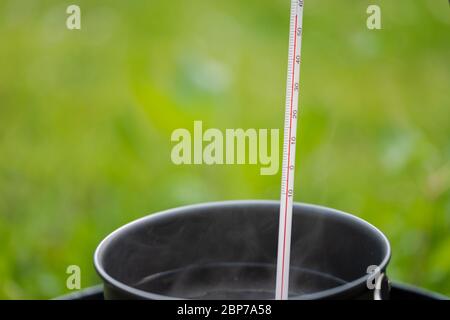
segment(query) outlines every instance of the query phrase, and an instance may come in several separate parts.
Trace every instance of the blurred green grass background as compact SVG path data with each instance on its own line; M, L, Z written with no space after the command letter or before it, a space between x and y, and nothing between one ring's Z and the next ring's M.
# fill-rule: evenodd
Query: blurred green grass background
M50 298L66 293L66 266L73 264L81 266L83 288L98 283L92 264L92 254L98 242L107 234L124 223L158 210L196 202L246 198L279 199L280 176L260 176L258 166L174 166L170 160L170 134L176 127L192 128L193 120L204 120L204 127L229 128L282 128L283 122L288 35L289 0L271 0L111 1L1 0L0 9L0 298ZM431 0L362 1L310 0L305 5L301 106L295 200L330 206L353 213L373 223L385 232L393 245L393 257L388 271L392 279L421 286L450 295L450 118L449 114L450 56L450 9L447 1ZM77 3L82 9L82 31L70 31L65 28L66 7ZM372 32L366 28L366 9L369 4L379 4L382 10L382 30Z

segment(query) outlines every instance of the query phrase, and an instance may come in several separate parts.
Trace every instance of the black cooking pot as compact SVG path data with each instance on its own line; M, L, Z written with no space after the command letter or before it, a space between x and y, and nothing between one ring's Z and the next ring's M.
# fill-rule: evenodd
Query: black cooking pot
M276 261L278 233L279 201L231 201L194 205L170 210L144 217L118 229L101 242L95 253L94 260L97 271L104 281L105 299L273 299L275 290ZM380 299L388 297L389 287L385 272L390 256L390 245L385 236L377 229L368 223L352 215L324 207L304 204L294 204L293 217L289 299Z

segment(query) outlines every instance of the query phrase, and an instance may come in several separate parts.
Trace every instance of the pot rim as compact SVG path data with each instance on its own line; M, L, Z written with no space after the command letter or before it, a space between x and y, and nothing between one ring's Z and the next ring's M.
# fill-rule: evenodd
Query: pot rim
M188 205L165 210L155 213L150 214L132 221L120 227L112 232L101 241L97 247L94 254L94 265L97 272L105 283L109 284L138 298L157 300L187 300L182 298L167 296L149 292L135 288L115 279L106 272L101 261L101 256L108 244L126 230L140 224L144 221L157 219L161 216L174 216L180 214L188 210L240 205L277 205L280 201L272 200L231 200L227 201L207 202ZM386 236L377 228L368 222L354 215L335 209L319 205L294 202L294 206L306 208L325 210L329 213L340 215L356 222L364 225L380 236L383 241L386 248L386 252L382 261L378 266L381 272L384 272L391 257L391 246ZM366 284L370 274L368 274L342 285L315 293L292 297L288 300L307 300L331 298L361 287Z

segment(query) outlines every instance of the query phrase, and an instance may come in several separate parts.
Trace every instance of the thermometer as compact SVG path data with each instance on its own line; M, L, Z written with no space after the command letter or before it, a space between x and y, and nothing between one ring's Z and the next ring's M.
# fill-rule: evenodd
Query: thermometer
M276 292L275 299L280 300L288 300L289 280L290 250L291 244L292 213L294 189L294 182L296 139L298 112L298 105L301 56L302 25L303 15L303 0L291 0L289 49L285 115L284 126L283 160L281 188L280 210L279 217L279 232L277 262L276 285Z

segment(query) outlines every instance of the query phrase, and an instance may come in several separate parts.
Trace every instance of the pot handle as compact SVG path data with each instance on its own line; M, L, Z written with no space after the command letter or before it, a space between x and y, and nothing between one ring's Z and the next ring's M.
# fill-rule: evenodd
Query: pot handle
M374 300L388 300L389 298L390 289L391 289L390 281L386 275L385 273L381 273L376 282L374 292L374 297L373 295Z

